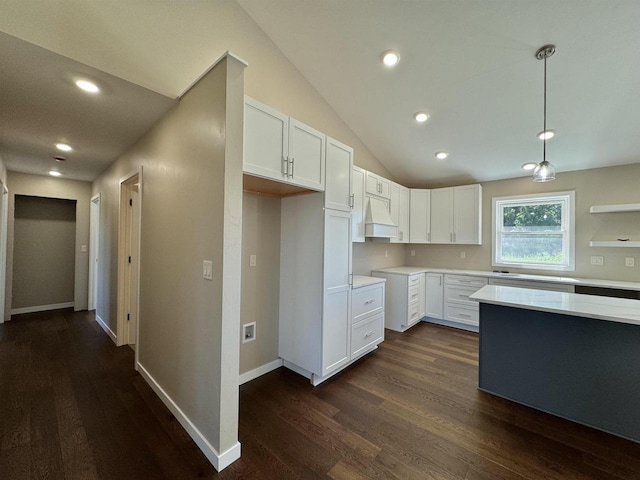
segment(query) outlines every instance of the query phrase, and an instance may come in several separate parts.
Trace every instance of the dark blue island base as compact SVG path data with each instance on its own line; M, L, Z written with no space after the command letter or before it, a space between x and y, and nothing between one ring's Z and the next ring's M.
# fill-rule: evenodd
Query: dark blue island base
M635 441L640 443L640 326L623 323L481 303L480 312L479 388L489 393L586 425Z

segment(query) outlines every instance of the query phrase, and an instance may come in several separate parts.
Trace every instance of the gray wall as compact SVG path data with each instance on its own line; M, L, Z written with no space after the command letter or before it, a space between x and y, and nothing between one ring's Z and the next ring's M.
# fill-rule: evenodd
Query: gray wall
M627 165L562 173L558 173L555 181L546 183L533 183L531 176L483 183L483 242L482 246L460 245L407 245L405 261L406 265L461 269L492 270L491 261L491 213L493 197L576 190L576 271L561 273L549 270L528 270L508 269L513 272L576 277L609 279L640 282L640 255L637 248L599 248L589 246L589 240L614 239L620 237L640 238L640 213L589 214L590 206L602 204L640 203L640 164ZM604 256L604 266L590 266L591 255ZM636 267L625 267L624 257L634 257ZM466 259L460 259L460 251L466 252ZM412 258L410 250L416 250L416 255Z
M242 187L243 66L235 60L227 58L222 60L190 90L170 112L93 183L93 194L101 194L99 282L97 314L114 331L118 330L116 320L119 180L139 167L143 168L141 202L141 243L139 336L137 347L140 365L166 393L213 447L221 453L237 444L237 431L240 299ZM203 260L213 261L213 281L202 279Z
M75 239L76 223L76 201L19 195L15 197L13 279L13 309L68 303L74 302Z
M76 201L75 261L74 280L74 307L75 311L87 309L88 301L88 270L89 218L91 191L91 184L87 182L57 178L46 176L31 175L13 172L7 172L7 184L10 191L9 198L7 250L6 296L5 319L9 319L12 306L11 300L13 273L14 229L14 201L15 195L24 195L63 199ZM87 245L87 252L82 252L82 245Z

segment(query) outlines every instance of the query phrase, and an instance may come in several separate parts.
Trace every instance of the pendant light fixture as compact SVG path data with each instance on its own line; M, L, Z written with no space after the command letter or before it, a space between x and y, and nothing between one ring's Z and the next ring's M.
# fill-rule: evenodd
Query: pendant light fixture
M546 159L546 147L547 137L543 135L543 160L535 168L533 174L533 182L545 182L555 180L555 168ZM555 45L548 44L538 49L535 55L538 60L544 60L544 109L543 132L547 132L546 119L546 114L547 110L546 106L547 92L547 59L554 54L556 49Z

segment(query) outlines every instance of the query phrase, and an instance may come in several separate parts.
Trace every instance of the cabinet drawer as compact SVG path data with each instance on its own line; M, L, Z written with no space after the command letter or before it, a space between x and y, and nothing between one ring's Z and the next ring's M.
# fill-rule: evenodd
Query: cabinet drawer
M472 287L476 287L476 291L477 290L484 286L488 284L488 279L484 277L477 277L461 275L453 275L445 274L445 284L450 285L455 285Z
M408 317L406 325L412 325L420 320L420 306L419 301L415 301L410 303L408 307Z
M372 286L364 287L353 290L352 297L352 309L353 323L356 323L365 317L383 308L384 292L384 284L377 284Z
M408 286L410 287L414 285L418 285L420 281L420 274L416 274L408 277Z
M351 356L354 358L364 353L373 346L381 342L384 338L384 317L383 312L379 314L352 325L351 348Z
M449 321L478 326L479 324L479 313L478 309L469 308L463 305L445 303L445 319Z
M478 309L478 302L469 299L469 296L476 292L480 287L470 286L463 286L445 285L445 302L462 303L467 305L471 308Z
M420 293L419 291L420 285L418 284L419 285L414 285L409 287L408 290L408 302L410 303L419 300Z

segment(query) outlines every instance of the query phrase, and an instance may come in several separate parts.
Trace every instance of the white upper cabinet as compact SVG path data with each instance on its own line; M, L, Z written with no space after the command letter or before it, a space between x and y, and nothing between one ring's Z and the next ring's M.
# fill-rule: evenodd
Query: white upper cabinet
M365 196L365 183L366 171L359 167L354 166L352 171L353 175L352 180L353 198L352 221L352 241L360 243L365 241L365 226L364 222Z
M481 222L482 198L482 188L480 184L431 190L431 243L448 244L475 244L480 245L482 241Z
M454 188L454 211L453 215L454 223L454 242L460 244L475 244L480 245L482 242L482 234L481 230L482 220L482 188L480 184L457 187Z
M430 205L431 197L430 190L426 189L410 189L410 232L409 243L417 243L419 244L430 243L431 229L431 219L430 221L431 209Z
M431 190L431 216L430 220L431 226L431 243L453 243L453 188L443 188L441 189L435 189Z
M327 136L326 141L326 162L325 193L325 208L351 212L353 207L355 210L355 195L353 192L352 180L353 164L353 149Z
M325 135L309 126L249 97L245 96L244 121L244 149L243 172L249 174L319 191L324 190L325 170Z
M366 174L366 193L372 195L380 196L384 198L390 198L391 183L388 179L367 171Z
M303 123L290 117L289 122L289 182L297 185L317 190L324 190L325 147L326 136L322 133Z
M401 185L391 182L390 185L390 213L392 221L398 226L398 233L397 237L391 238L389 243L408 243L409 237L409 189Z
M289 128L289 117L249 97L245 97L244 118L244 156L243 171L258 176L288 182Z

